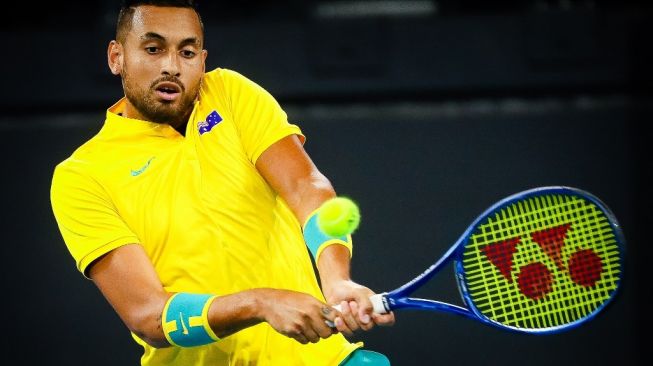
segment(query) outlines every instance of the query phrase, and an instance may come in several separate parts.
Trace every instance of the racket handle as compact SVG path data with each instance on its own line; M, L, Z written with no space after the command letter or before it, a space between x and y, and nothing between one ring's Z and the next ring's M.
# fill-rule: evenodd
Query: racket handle
M384 297L387 294L383 293L384 294L377 294L370 296L370 300L373 306L373 312L377 314L385 314L389 312L389 309L386 307ZM335 327L334 323L328 320L325 320L326 324L330 327L334 328ZM339 304L332 307L340 312L342 311L343 310Z

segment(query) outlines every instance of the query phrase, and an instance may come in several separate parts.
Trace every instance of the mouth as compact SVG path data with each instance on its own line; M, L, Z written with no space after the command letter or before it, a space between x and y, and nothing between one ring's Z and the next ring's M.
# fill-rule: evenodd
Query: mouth
M161 99L165 101L173 101L177 99L180 95L182 90L178 84L171 82L163 82L155 85L155 92L157 96Z

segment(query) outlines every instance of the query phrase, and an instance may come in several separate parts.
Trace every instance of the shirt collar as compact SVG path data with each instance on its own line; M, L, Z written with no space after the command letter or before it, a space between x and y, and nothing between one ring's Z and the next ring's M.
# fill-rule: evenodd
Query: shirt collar
M123 98L107 109L105 123L103 128L105 134L109 134L113 136L138 135L154 137L177 138L184 138L173 127L167 124L147 121L124 117L121 115L124 110L127 98Z

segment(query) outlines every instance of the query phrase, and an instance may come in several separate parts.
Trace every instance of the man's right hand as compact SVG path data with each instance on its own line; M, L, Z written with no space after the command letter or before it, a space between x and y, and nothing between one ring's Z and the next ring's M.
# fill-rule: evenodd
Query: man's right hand
M326 325L325 320L334 321L339 314L336 310L312 296L304 293L287 290L269 289L261 289L262 293L260 310L263 320L269 324L278 332L303 344L318 342L322 338L327 338L333 334L337 333L337 330Z

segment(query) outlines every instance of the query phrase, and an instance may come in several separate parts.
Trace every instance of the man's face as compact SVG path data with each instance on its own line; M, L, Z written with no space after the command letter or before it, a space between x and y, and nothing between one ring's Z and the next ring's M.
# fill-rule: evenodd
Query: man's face
M122 62L119 70L128 104L126 111L131 117L159 123L167 123L176 127L185 122L192 110L194 101L198 94L205 67L206 52L202 48L202 30L198 16L192 9L168 7L140 6L135 10L131 27L122 46Z

